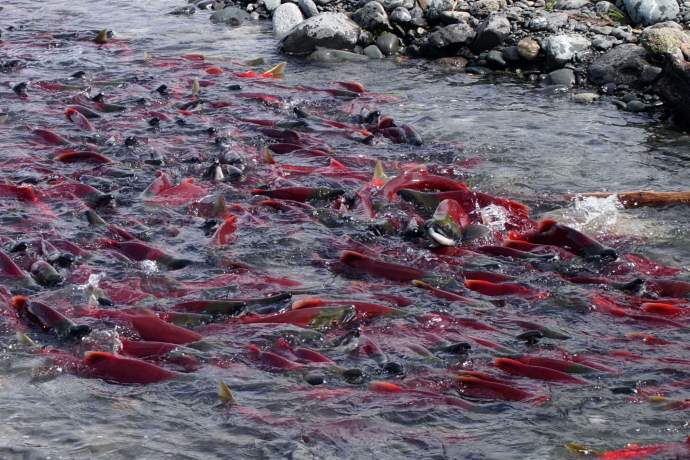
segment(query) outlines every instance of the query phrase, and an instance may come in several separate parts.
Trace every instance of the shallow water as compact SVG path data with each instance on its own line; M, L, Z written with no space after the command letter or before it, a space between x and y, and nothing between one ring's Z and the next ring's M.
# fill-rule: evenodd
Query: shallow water
M328 347L336 332L309 335L296 326L229 324L200 327L212 349L197 353L204 364L198 371L166 383L128 386L81 378L45 365L43 357L17 342L10 314L0 321L0 412L4 421L0 436L0 458L398 458L535 459L568 457L564 444L574 441L598 449L619 448L632 441L640 444L680 442L690 433L690 410L660 410L646 399L612 392L611 388L660 388L673 399L690 399L690 387L667 387L668 383L690 379L690 364L658 362L658 358L690 357L688 331L616 319L589 311L584 299L591 287L558 283L515 262L483 259L469 262L515 276L555 294L548 301L507 300L490 309L445 302L417 289L354 276L338 276L318 260L334 260L352 237L393 260L445 272L453 270L424 250L392 237L371 236L359 222L329 228L290 211L282 215L252 207L246 191L224 185L208 187L245 207L234 244L222 250L212 246L200 227L203 219L173 208L147 206L139 196L160 168L177 178L199 177L215 150L204 130L211 126L231 136L231 148L246 159L248 181L259 185L275 178L254 150L266 141L235 117L282 119L290 117L290 107L301 104L331 115L345 112L349 103L321 93L293 91L292 86L333 87L333 81L359 80L375 95L361 103L414 126L427 142L423 148L379 142L370 147L335 135L324 135L349 166L370 175L374 165L357 156L393 161L465 165L459 176L481 190L527 202L537 216L550 215L629 251L681 269L676 279L690 278L690 210L686 208L623 210L601 200L574 205L562 199L565 193L611 190L690 190L688 137L665 128L647 116L620 112L611 104L580 105L562 94L512 81L444 73L420 62L319 65L289 58L283 89L232 77L231 71L212 78L197 68L152 67L144 52L153 60L200 52L208 62L243 71L236 63L263 56L267 68L282 59L265 22L234 28L209 23L207 12L181 18L164 14L180 4L173 1L45 1L5 1L0 56L28 62L23 70L1 74L0 105L11 118L2 128L2 180L37 182L37 188L51 188L44 179L53 174L73 177L106 192L117 192L118 208L102 212L104 219L148 237L154 246L199 262L198 266L174 272L132 262L94 244L104 233L85 225L82 202L71 198L50 200L53 218L33 208L26 214L6 205L0 218L4 251L23 238L64 238L90 250L64 284L34 294L63 308L86 302L84 292L73 286L86 283L89 274L104 273L104 282L119 282L120 303L166 309L183 299L255 296L276 288L263 275L293 279L323 297L395 294L414 301L404 309L416 316L433 310L475 319L498 328L497 332L461 330L459 326L424 324L420 327L455 340L477 335L524 354L534 351L513 338L524 331L507 320L522 318L544 323L571 336L567 341L543 341L546 353L552 347L596 357L619 373L593 376L589 385L573 386L516 378L518 386L551 399L542 405L469 399L477 407L470 411L418 393L378 394L361 385L350 385L329 369L325 386L309 387L301 373L262 368L246 357L246 343L270 346L277 337L291 337L323 352L341 366L364 368L371 378L428 388L448 379L450 367L488 370L495 352L475 346L466 361L427 359L404 349L418 322L405 318L376 318L363 328L389 356L406 366L406 379L390 377L371 359L351 355L345 347ZM73 140L82 135L62 115L70 97L29 87L29 100L19 100L9 88L18 82L64 79L78 70L87 71L91 95L101 91L131 106L162 83L187 94L193 77L217 82L201 93L233 101L228 112L190 115L184 128L167 122L158 133L145 124L155 106L140 108L96 122L107 152L121 168L105 174L82 164L57 165L48 159L58 148L30 144L27 126L51 128ZM161 151L167 159L163 167L133 162L115 146L131 135L149 138L149 147ZM281 96L288 102L282 109L241 102L217 88L232 83ZM88 32L108 27L126 44L100 48L87 40L48 37L45 33ZM631 332L649 331L673 344L653 347L625 339ZM220 378L234 390L238 404L222 407L215 393ZM309 185L338 184L341 177L295 177L290 178ZM191 287L179 283L205 282L230 273L222 287ZM611 350L626 350L650 359L637 361L610 355ZM56 345L48 335L34 332L29 335L40 344ZM323 166L315 159L291 159L296 164ZM240 263L252 267L245 275L231 268ZM128 303L127 292L148 294ZM93 320L103 330L115 325ZM288 301L264 311L289 306Z

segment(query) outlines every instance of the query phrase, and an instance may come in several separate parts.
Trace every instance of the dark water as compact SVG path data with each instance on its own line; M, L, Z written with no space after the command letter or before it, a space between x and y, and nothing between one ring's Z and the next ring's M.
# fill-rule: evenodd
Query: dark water
M167 252L199 262L195 266L172 272L154 264L133 262L96 244L110 233L85 223L83 200L55 193L46 200L51 211L4 202L0 223L3 251L23 240L71 241L89 252L67 271L64 285L30 292L37 298L77 317L88 301L84 286L92 275L121 308L138 305L164 311L182 300L257 296L280 289L275 279L292 279L315 295L381 302L382 294L409 298L408 318L373 318L361 328L394 361L404 364L406 378L389 375L372 359L331 344L343 330L313 330L284 325L249 325L230 321L198 328L209 348L192 352L204 365L180 379L152 385L118 385L61 372L33 348L19 344L9 312L0 324L0 415L0 458L192 458L465 458L469 459L568 458L565 443L576 442L599 449L616 449L632 442L643 444L682 442L690 432L690 409L664 410L648 400L657 391L675 400L690 399L690 387L672 385L690 379L690 364L660 361L665 358L690 359L688 330L619 319L589 311L587 297L595 288L555 281L516 262L487 258L465 260L467 265L512 275L552 294L548 300L507 299L478 306L441 300L420 289L360 276L340 276L328 267L355 240L387 259L446 274L459 270L419 246L370 232L367 223L357 219L328 228L295 207L281 214L260 206L248 191L263 184L278 186L289 183L353 188L362 181L337 176L289 174L263 164L260 149L268 140L242 118L287 119L296 105L334 116L368 106L416 127L427 142L422 148L379 141L371 147L332 133L321 134L351 170L370 177L374 158L395 165L426 162L459 172L458 177L483 191L525 201L538 217L549 215L610 242L623 252L638 254L680 269L675 279L689 279L688 208L622 210L609 200L586 200L574 206L562 198L565 193L610 190L690 190L688 139L644 116L619 112L611 104L579 105L563 95L513 82L446 74L416 62L378 62L325 66L290 59L282 87L234 77L232 71L248 70L237 63L263 56L266 69L281 60L265 23L234 28L210 24L206 12L182 18L162 14L180 4L168 1L59 1L3 3L1 59L24 61L25 68L1 73L0 108L11 116L2 129L1 180L34 183L37 190L49 191L61 177L83 182L116 195L116 207L98 211L104 219L129 230ZM466 358L420 356L407 348L412 342L431 347L421 330L456 341L478 336L523 354L538 352L513 338L524 330L511 321L520 318L564 331L571 339L542 341L542 355L582 354L619 372L589 376L590 385L558 384L509 376L491 367L496 352L476 345ZM210 195L223 195L239 217L236 241L224 249L213 246L201 228L205 220L183 207L150 205L139 195L162 169L176 182L185 177L199 178L216 153L208 127L229 138L230 153L241 158L247 177L241 184L212 184L198 180ZM317 388L306 384L303 371L283 372L256 364L245 353L250 342L269 350L279 336L319 350L341 366L364 369L368 380L385 380L428 393L383 394L347 382L333 369L322 370L327 382ZM475 410L465 410L427 392L461 397L449 382L461 367L491 372L549 401L542 404L471 399ZM62 111L80 89L104 93L129 108L121 114L108 114L95 122L99 139L66 121ZM29 128L50 128L76 143L93 142L115 162L101 169L83 163L63 164L50 160L60 148L34 144ZM151 92L166 83L175 98L186 101L194 78L215 82L201 92L214 101L230 101L230 107L181 115ZM360 80L372 94L353 103L321 92L296 91L298 84L325 89L347 80ZM418 319L431 310L483 322L499 330L485 331ZM237 98L223 87L238 82L244 90L278 95L285 103L280 109ZM134 160L121 143L130 135L149 140L138 152L142 157L155 149L167 159L162 167ZM203 54L208 62L227 68L222 76L208 76L200 65L176 58L191 53ZM121 40L101 49L90 41L94 30L111 28ZM184 127L170 121L154 132L146 122L154 110L187 121ZM221 406L215 391L220 378L235 391L236 405ZM131 336L131 331L114 321L83 319L97 329ZM631 333L645 331L671 343L655 347L628 338ZM323 158L276 157L278 162L324 168ZM28 100L21 100L9 89L20 81L31 81ZM56 80L79 88L48 91L36 83ZM50 336L30 330L29 336L41 345L57 345ZM86 82L67 80L78 69L87 72ZM289 307L289 301L266 307L263 313ZM638 396L613 392L614 388L638 389ZM624 358L611 351L628 351L643 358ZM107 349L108 339L103 337L92 348ZM13 293L23 291L7 282Z

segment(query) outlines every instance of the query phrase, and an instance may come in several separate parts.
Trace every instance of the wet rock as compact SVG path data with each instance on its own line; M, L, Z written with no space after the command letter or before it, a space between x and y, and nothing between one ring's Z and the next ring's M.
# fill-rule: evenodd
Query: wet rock
M363 28L372 30L387 29L390 27L386 11L380 3L376 1L370 1L356 11L352 14L352 19Z
M468 61L467 59L459 56L454 57L446 57L437 59L433 61L433 64L443 71L454 71L452 72L463 71L467 67Z
M406 24L412 21L412 16L406 8L402 7L397 7L392 11L390 15L390 19L393 23L400 24Z
M525 37L518 42L517 47L517 51L521 58L529 62L535 60L538 56L541 49L539 43L535 40L529 37Z
M628 111L637 113L646 111L650 109L650 106L639 100L635 99L628 102L627 101L626 110Z
M422 51L425 56L433 58L452 55L456 54L462 47L467 45L472 42L475 36L475 32L467 23L460 23L443 27L436 30L428 35L427 39Z
M573 100L574 102L583 103L592 103L599 99L599 95L595 93L587 92L589 93L580 93L573 95Z
M502 52L498 50L492 50L487 53L486 60L488 66L494 69L504 69L507 65Z
M442 12L453 10L456 4L455 0L427 0L426 17L431 21L436 21L440 19L440 16Z
M685 48L690 50L690 35L680 29L672 27L651 27L644 30L640 37L640 43L654 59L661 62L669 55L674 54L677 50Z
M273 24L273 33L279 38L284 37L293 27L302 22L304 18L300 9L295 3L286 3L281 5L274 11L272 20Z
M655 87L673 113L674 121L680 126L684 128L690 127L690 62L686 61L685 56L677 50L667 58L665 67L661 77Z
M376 40L376 44L383 54L390 56L391 55L397 53L401 45L400 40L396 35L389 32L383 32Z
M317 47L317 49L309 55L309 59L313 61L330 63L331 62L363 62L369 59L367 56L343 50L325 48Z
M591 44L589 40L583 36L579 35L567 35L564 34L551 36L545 39L542 44L546 60L547 67L553 69L562 67L563 65L584 54Z
M298 0L298 5L305 18L313 17L319 14L318 8L317 7L313 0Z
M516 64L520 62L522 58L519 53L517 46L510 46L503 49L502 54L503 59L508 63L512 64Z
M573 10L580 9L591 2L588 0L557 0L555 6L556 9L563 10Z
M498 14L491 14L488 18L481 22L476 31L476 37L472 45L472 50L476 53L491 49L501 44L511 31L510 23L504 15Z
M677 0L622 0L629 17L635 24L650 25L663 21L672 20L679 14L680 8Z
M376 45L373 44L368 46L363 50L364 55L372 59L383 59L384 55L381 51Z
M281 5L281 1L279 0L262 0L262 2L264 6L269 13L274 11Z
M325 377L323 374L316 372L311 372L305 375L305 381L311 385L320 385L324 383L325 381Z
M601 85L612 82L618 85L625 84L633 84L638 82L644 69L650 65L647 59L646 51L640 46L632 44L623 44L611 50L597 58L593 61L589 69L589 78L593 83Z
M221 10L214 12L210 17L211 22L216 23L223 23L228 24L234 26L238 26L244 22L250 20L251 16L244 10L233 6L229 6Z
M546 80L547 84L554 85L565 86L569 88L573 86L576 81L574 72L570 69L564 68L550 72L547 76Z
M185 5L187 6L182 6L175 9L170 12L169 14L174 15L191 15L195 13L196 9L197 8L193 5Z
M326 12L308 19L294 27L282 41L281 46L283 51L290 54L307 54L320 47L339 49L352 49L357 43L360 33L360 27L342 13L334 13Z
M654 83L658 79L662 72L662 68L652 65L648 65L650 66L645 67L642 72L640 76L640 83L647 85Z

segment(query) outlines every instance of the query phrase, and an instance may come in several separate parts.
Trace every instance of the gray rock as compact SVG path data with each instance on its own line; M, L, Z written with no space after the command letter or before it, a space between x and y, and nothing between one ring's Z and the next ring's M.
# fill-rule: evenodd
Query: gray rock
M295 26L281 42L282 51L291 54L307 54L313 51L318 47L341 49L352 49L357 43L360 33L360 27L342 13L334 13L326 12L310 18Z
M422 51L425 56L433 58L452 55L457 53L459 49L471 43L475 36L475 32L467 23L459 23L446 26L438 29L428 35L427 39Z
M262 2L264 6L268 12L272 12L278 8L280 6L281 2L280 0L262 0Z
M305 18L308 18L319 14L318 8L313 0L298 0L299 7L303 14Z
M591 2L588 0L557 0L555 6L556 9L563 10L573 10L580 9Z
M546 14L532 18L528 24L528 29L535 31L544 31L546 30L554 32L564 27L568 24L568 15L565 13L546 13Z
M476 31L476 37L472 45L472 50L476 53L491 49L503 43L504 39L509 35L511 30L510 23L504 15L498 14L491 14L488 18L481 22Z
M663 21L672 20L679 14L680 8L677 0L623 0L624 5L629 17L635 24L650 25Z
M570 88L574 85L576 81L574 72L570 69L564 68L550 72L547 76L547 84L565 86Z
M608 36L598 36L592 40L592 47L597 50L601 51L605 51L612 48L615 45L621 43L616 38Z
M548 37L543 41L542 46L546 59L547 67L553 69L559 68L577 57L581 57L589 48L591 45L590 41L583 36L577 35L563 35L555 35Z
M402 7L397 7L392 11L390 15L390 19L393 23L402 24L406 24L412 21L412 16L406 8Z
M360 33L358 39L357 44L362 47L366 47L374 43L375 39L374 34L364 29L360 29Z
M616 47L595 59L590 66L589 71L589 77L592 82L599 85L610 83L630 85L639 82L641 74L650 64L646 59L647 55L645 50L640 46L632 44L623 44Z
M380 2L386 11L389 12L399 7L404 7L405 0L381 0Z
M363 50L364 55L372 59L383 59L384 57L383 53L381 51L376 45L373 44L368 46Z
M285 3L281 5L274 11L272 19L273 25L273 33L279 38L283 38L293 27L302 22L304 18L300 9L295 3Z
M426 16L428 20L433 21L438 21L442 12L447 11L453 10L456 4L455 0L427 0Z
M330 63L331 62L360 62L369 61L368 57L364 55L342 50L317 47L315 51L310 54L308 58L313 61Z
M401 45L400 40L395 34L388 32L383 32L376 40L376 44L381 51L386 55L392 55L397 53Z
M652 65L651 65L644 68L640 76L640 82L646 85L652 84L660 77L662 72L662 68Z
M352 19L363 28L372 30L383 29L388 29L390 26L387 14L383 6L378 1L370 1L356 11L352 15Z
M610 35L613 29L613 27L609 26L592 26L590 30L594 33L604 35Z
M525 37L518 42L517 49L519 55L523 59L529 62L535 60L538 56L541 49L539 43L535 40L529 37Z
M230 6L218 11L214 12L210 17L211 22L216 23L223 23L235 26L238 26L244 22L251 19L250 15L242 9L236 7Z

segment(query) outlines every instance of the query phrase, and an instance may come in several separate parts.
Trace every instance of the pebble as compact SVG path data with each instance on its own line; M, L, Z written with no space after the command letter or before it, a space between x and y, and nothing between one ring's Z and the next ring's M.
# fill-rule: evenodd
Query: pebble
M390 15L390 19L393 23L402 24L406 24L412 21L412 17L408 10L402 6L396 8L392 11Z
M641 112L649 110L650 107L646 104L636 99L627 103L626 108L627 111L638 113L636 112Z

